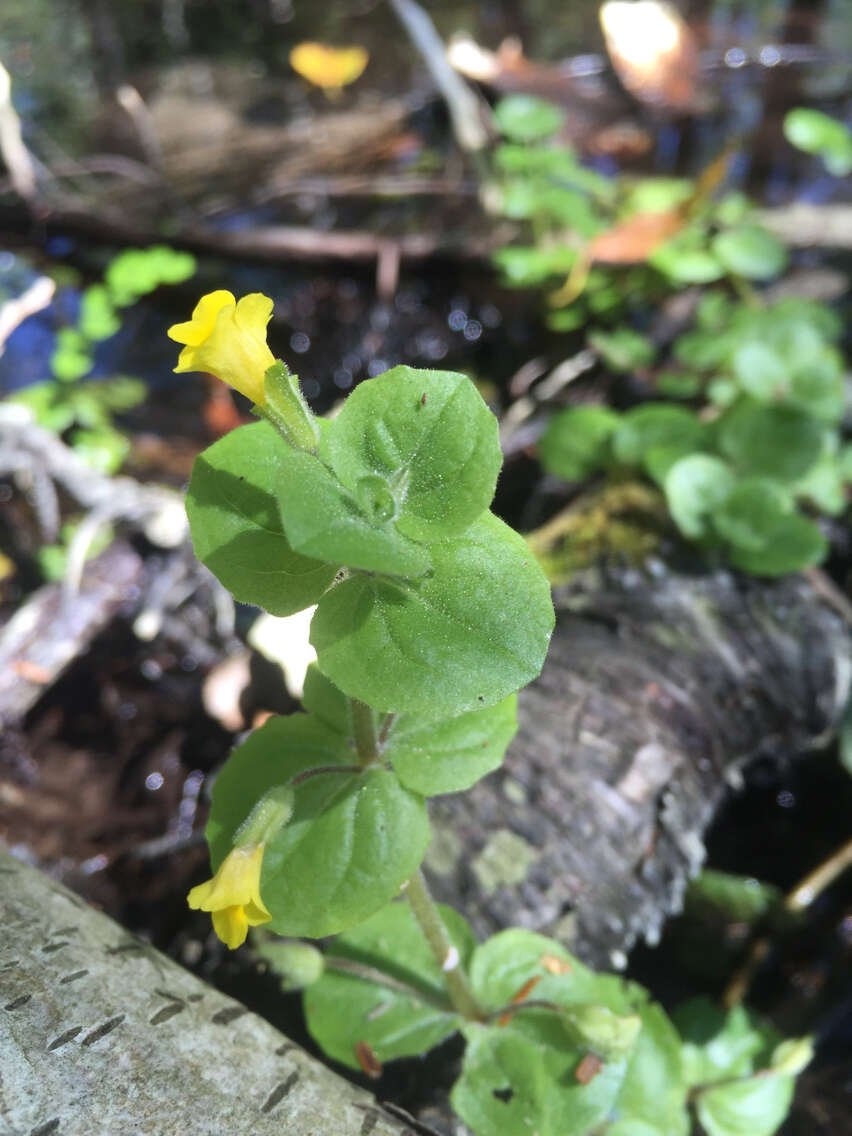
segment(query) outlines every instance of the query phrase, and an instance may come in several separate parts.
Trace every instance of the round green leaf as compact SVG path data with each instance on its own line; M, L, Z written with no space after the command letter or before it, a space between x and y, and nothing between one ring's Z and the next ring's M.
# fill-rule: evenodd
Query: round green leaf
M740 481L719 505L713 516L714 525L719 534L738 548L750 550L764 549L772 540L779 522L793 510L792 499L782 486L768 478L752 477Z
M375 765L358 771L323 772L294 786L294 810L290 821L268 842L263 859L260 894L273 918L267 927L284 935L317 938L341 932L365 920L393 898L404 881L418 868L431 837L423 799L403 787L394 774ZM236 749L216 779L207 833L214 870L231 850L234 834L263 795L309 769L351 765L355 757L338 736L307 716L301 714L270 720Z
M846 177L852 170L852 133L845 124L819 111L808 108L795 108L786 115L784 122L784 133L791 144L808 153L820 155L833 175L837 177Z
M701 448L705 433L703 425L693 412L681 406L661 402L644 404L629 411L622 416L621 423L613 435L612 446L616 459L625 464L643 466L651 475L664 476L669 466L678 458Z
M828 543L816 524L801 515L794 513L779 519L771 532L764 547L755 550L736 546L731 549L730 558L734 566L755 575L774 577L797 571L819 563L825 558L828 550Z
M344 488L327 466L314 455L285 446L278 455L278 502L286 536L293 548L300 554L364 570L403 575L420 575L430 566L428 550L398 532L393 522L397 511L395 498L387 483L373 476L362 478L358 486L358 500Z
M565 115L560 109L548 102L529 94L515 94L501 99L494 109L494 116L498 127L505 137L517 142L532 142L548 137L560 129L565 120Z
M565 410L556 415L549 423L538 444L538 451L542 464L551 472L568 480L579 480L605 466L609 455L609 440L620 422L620 414L601 406L584 406Z
M655 353L654 345L650 339L628 327L624 326L610 331L595 330L589 333L588 338L589 343L602 357L607 366L618 372L627 372L648 366L653 361Z
M795 1078L784 1074L754 1077L705 1090L698 1095L696 1105L698 1117L707 1136L772 1136L782 1124L788 1113L793 1097Z
M654 251L648 259L651 265L675 283L688 284L705 284L714 282L724 276L724 270L717 257L712 252L696 244L693 236L690 234L683 238L677 237L666 242Z
M780 241L765 229L755 225L746 225L719 233L712 240L712 251L724 267L730 272L748 279L761 280L771 279L782 273L787 261L787 253Z
M819 422L799 409L787 406L763 406L746 401L736 405L719 420L717 436L721 452L744 473L767 477L783 481L793 481L803 476L817 461L822 448L823 428Z
M746 340L735 350L733 358L733 368L741 386L745 391L761 402L771 402L784 392L790 381L789 369L783 358L768 345L758 340Z
M390 762L403 785L425 796L466 790L482 777L499 767L506 749L517 729L516 705L517 699L514 694L494 706L468 712L451 719L425 723L417 715L399 715L394 722L382 755Z
M197 457L187 493L187 510L196 555L242 603L256 604L276 616L289 615L317 602L336 576L337 566L308 558L293 551L284 534L277 501L278 463L287 446L271 426L262 422L237 428Z
M396 526L400 533L417 540L431 540L461 532L490 506L502 460L496 419L468 377L450 372L426 371L400 366L357 387L323 437L320 450L343 485L357 496L366 479L381 479L397 504Z
M451 1102L458 1115L479 1136L569 1136L586 1136L607 1118L624 1076L624 1061L606 1063L587 1085L579 1083L576 1073L585 1052L566 1043L567 1036L556 1014L528 1015L529 1034L523 1034L513 1028L468 1027L465 1031L468 1042L461 1074L452 1091Z
M359 574L343 581L323 597L311 625L311 640L318 653L320 667L343 692L383 711L413 711L444 717L496 703L534 678L542 667L554 621L548 582L523 539L488 512L459 537L432 545L433 570L424 577L405 580Z
M352 1068L359 1068L355 1047L360 1043L367 1043L380 1062L424 1053L436 1046L459 1027L459 1018L448 1001L442 974L408 904L401 902L386 906L366 922L336 938L326 952L329 960L339 959L362 965L415 989L413 994L335 968L331 960L322 978L305 992L304 1005L309 1033L329 1056ZM442 905L438 907L450 940L459 952L461 963L465 965L475 944L473 933L464 919L452 909Z
M705 454L693 454L677 461L669 470L665 478L664 487L667 503L673 519L683 534L693 539L697 539L705 535L708 525L708 517L729 494L735 483L734 475L726 464L719 459Z

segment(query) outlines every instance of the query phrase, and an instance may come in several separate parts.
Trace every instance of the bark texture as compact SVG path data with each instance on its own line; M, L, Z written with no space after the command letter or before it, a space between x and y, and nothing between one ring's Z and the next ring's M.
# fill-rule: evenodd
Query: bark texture
M384 1111L365 1093L342 1080L245 1007L212 989L46 876L0 851L0 909L3 913L3 935L0 944L0 1133L4 1136L166 1136L189 1133L198 1136L414 1136L414 1131Z
M437 800L433 812L437 834L427 864L435 893L471 916L481 934L514 924L553 934L594 965L619 967L639 936L654 944L666 917L680 909L684 888L704 860L703 835L727 789L738 784L744 763L756 758L791 759L826 741L836 725L849 694L851 664L849 629L800 576L769 584L724 573L692 577L664 572L648 575L633 571L575 585L557 595L558 626L543 674L520 698L520 729L502 768L467 793Z

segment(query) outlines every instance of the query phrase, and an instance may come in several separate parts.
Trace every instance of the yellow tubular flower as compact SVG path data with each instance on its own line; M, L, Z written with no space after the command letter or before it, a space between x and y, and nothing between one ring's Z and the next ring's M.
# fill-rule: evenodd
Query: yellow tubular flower
M259 293L250 294L237 301L230 291L218 290L202 297L194 310L191 321L171 326L168 330L168 336L183 346L175 372L201 371L211 373L259 405L264 404L264 377L267 370L275 361L266 341L266 327L271 317L274 301Z
M222 863L212 879L193 888L186 899L190 908L211 913L214 929L218 937L231 949L239 947L246 939L248 928L268 922L272 918L260 897L260 877L265 844L260 842L234 847Z

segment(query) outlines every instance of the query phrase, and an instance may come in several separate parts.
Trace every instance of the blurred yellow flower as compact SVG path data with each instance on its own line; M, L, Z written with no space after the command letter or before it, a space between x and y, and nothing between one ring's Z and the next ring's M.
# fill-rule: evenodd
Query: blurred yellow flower
M335 92L359 78L365 69L369 59L369 53L362 47L337 48L314 42L306 42L296 46L290 53L290 64L296 72L308 81L329 93Z
M259 842L234 847L222 863L212 879L193 888L188 894L187 901L190 908L211 913L214 929L218 937L231 949L236 949L245 941L249 927L260 925L269 921L271 917L260 896L260 878L265 844Z
M169 327L167 335L183 346L175 372L201 371L211 373L259 405L264 404L264 377L267 370L275 361L266 341L266 327L272 314L273 300L259 293L248 294L237 302L231 291L219 290L203 296L194 310L190 321Z

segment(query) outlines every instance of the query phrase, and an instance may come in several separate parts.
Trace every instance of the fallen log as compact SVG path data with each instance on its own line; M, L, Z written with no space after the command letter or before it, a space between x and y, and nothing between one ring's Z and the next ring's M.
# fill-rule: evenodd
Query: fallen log
M0 1131L31 1136L139 1133L149 1136L250 1134L261 1136L414 1136L415 1129L395 1118L367 1094L339 1078L262 1019L187 972L42 873L0 851L0 901L4 925L0 954Z
M520 730L501 769L467 793L438 799L433 810L436 837L426 862L437 897L465 912L482 935L516 924L554 935L595 966L624 966L629 948L641 937L653 945L666 918L680 909L685 886L704 861L704 833L726 792L741 783L743 766L758 757L787 761L825 743L838 723L849 695L852 653L848 625L822 601L809 580L798 575L773 583L723 573L695 576L629 570L574 584L557 593L558 626L542 676L519 696Z

